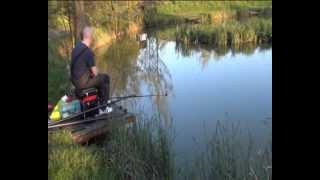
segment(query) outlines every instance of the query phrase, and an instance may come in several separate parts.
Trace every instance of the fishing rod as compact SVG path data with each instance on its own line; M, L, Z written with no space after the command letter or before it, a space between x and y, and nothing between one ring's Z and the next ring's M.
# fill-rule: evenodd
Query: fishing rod
M57 124L51 125L53 124L48 125L48 130L56 128L68 126L73 125L79 124L87 122L95 121L99 120L106 119L106 117L101 117L99 118L91 118L86 120L76 121L64 123Z
M121 100L116 100L114 101L113 101L101 104L97 106L83 111L79 113L74 114L57 122L51 123L51 125L53 125L60 124L60 123L72 120L74 120L74 118L76 118L80 116L86 114L84 113L88 113L94 110L97 110L101 108L105 108L104 107L112 105L120 101Z
M112 97L109 99L121 99L134 98L143 97L147 97L162 96L167 96L168 95L167 92L164 94L156 94L142 95L137 95L133 94L128 96Z
M52 125L51 123L48 127L48 130L51 130L52 129L64 127L74 125L85 123L96 121L103 120L105 120L109 118L109 117L108 113L106 116L99 117L89 118L84 120L76 121L69 122ZM117 118L122 116L124 114L121 114L116 116L110 117L113 118Z
M88 109L79 113L74 114L68 117L57 122L51 123L50 126L52 125L56 125L61 123L64 122L68 121L73 120L73 119L85 114L86 113L90 112L94 110L99 110L97 109L103 108L107 106L109 106L126 99L133 98L145 97L162 96L167 96L167 93L163 94L165 95L160 94L156 94L142 95L133 95L118 97L111 97L111 99L115 99L99 105L95 107Z

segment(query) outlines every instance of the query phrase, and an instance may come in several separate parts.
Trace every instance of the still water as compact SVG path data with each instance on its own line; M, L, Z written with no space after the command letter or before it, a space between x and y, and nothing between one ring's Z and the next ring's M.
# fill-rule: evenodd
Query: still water
M218 121L240 122L241 126L250 131L257 142L262 144L271 128L272 110L272 47L255 47L249 46L233 49L213 49L202 47L186 47L178 44L172 40L165 40L154 36L148 38L146 42L140 42L128 39L115 43L109 47L96 49L97 64L100 70L110 75L112 79L111 90L113 96L117 96L133 94L163 94L168 93L168 97L137 99L133 101L134 107L127 107L133 111L142 112L151 116L155 114L163 120L164 125L174 129L174 139L173 148L177 161L181 163L192 158L192 154L202 149L207 139L206 134L212 134Z

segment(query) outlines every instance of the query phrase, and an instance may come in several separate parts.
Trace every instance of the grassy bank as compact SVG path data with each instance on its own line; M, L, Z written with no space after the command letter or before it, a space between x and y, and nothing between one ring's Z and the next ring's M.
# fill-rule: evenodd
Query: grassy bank
M185 23L185 18L180 16L165 14L159 14L155 8L148 8L144 10L144 25L146 28L159 27L166 26L170 25L179 24Z
M72 143L69 132L61 132L57 133L48 135L48 179L56 180L67 179L88 179L92 178L97 179L103 177L104 173L103 165L102 152L100 148L96 146L85 147Z
M220 25L201 25L187 26L183 26L178 29L176 33L176 40L181 43L205 44L217 46L236 46L245 43L253 43L257 44L262 43L272 43L272 19L256 18L252 18L245 22L240 22L235 20L229 21Z
M174 25L184 23L198 23L203 24L220 23L226 20L240 16L246 16L250 14L250 11L254 11L261 15L269 15L271 11L272 7L272 1L198 1L194 2L190 1L168 1L164 2L158 2L151 6L147 6L144 10L144 23L146 27L159 27L167 25Z
M190 15L195 15L199 14L199 12L205 13L209 13L213 11L228 10L234 10L255 9L261 9L268 8L272 7L272 1L168 1L166 2L160 3L157 7L158 12L164 14Z
M81 146L73 143L70 139L70 134L67 132L62 132L49 134L48 143L48 161L49 159L48 169L49 179L142 179L172 179L174 165L170 148L170 140L167 132L154 121L147 122L145 121L136 124L133 128L129 129L123 128L115 130L104 142L97 144Z
M210 138L203 152L196 153L193 161L186 164L182 167L176 167L174 163L174 158L171 147L172 139L167 130L163 129L157 120L140 122L130 129L124 128L114 130L104 141L94 144L81 146L73 143L68 132L62 132L49 134L48 143L48 169L49 179L157 179L228 179L232 180L241 179L272 179L272 141L270 136L266 144L260 145L253 141L252 135L243 132L238 125L234 124L218 123L214 132L207 134Z

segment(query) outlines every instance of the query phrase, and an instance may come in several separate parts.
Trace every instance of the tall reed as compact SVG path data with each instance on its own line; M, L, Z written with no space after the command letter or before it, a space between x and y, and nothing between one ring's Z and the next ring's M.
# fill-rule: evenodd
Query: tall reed
M184 172L185 179L201 179L205 180L214 179L221 179L238 180L243 179L254 180L259 179L272 180L272 138L270 135L264 144L260 145L255 141L254 141L250 132L244 133L239 123L234 123L228 124L224 122L217 122L215 132L209 136L211 137L204 151L200 152L189 167Z
M255 44L264 43L271 43L272 37L272 23L271 19L253 18L243 23L235 20L231 20L222 24L216 25L215 24L209 25L201 25L191 26L185 25L178 28L175 34L177 41L182 43L201 44L206 44L218 46L236 46L240 44L251 43L257 43Z

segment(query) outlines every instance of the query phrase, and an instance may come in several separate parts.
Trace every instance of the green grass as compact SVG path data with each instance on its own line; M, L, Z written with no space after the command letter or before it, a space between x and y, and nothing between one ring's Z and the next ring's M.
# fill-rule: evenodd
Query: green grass
M159 127L155 129L154 124L147 123L145 124L139 124L133 132L130 132L125 129L120 129L115 132L112 136L111 141L106 143L106 153L109 158L109 162L110 170L116 174L118 179L125 179L129 177L135 179L151 179L155 178L160 179L168 179L172 176L173 166L172 155L170 151L170 143L164 129Z
M71 141L70 134L66 131L62 132L47 135L48 136L48 179L56 180L69 179L101 179L105 175L103 169L103 159L101 159L102 154L100 148L93 146L88 147L82 146L75 144Z
M67 131L50 134L48 136L48 161L49 159L48 169L49 179L136 179L172 179L174 165L170 148L170 140L168 134L165 129L161 128L161 125L155 121L139 121L134 127L129 129L125 128L116 129L104 142L97 145L87 145L83 146L75 144L70 140L70 135Z

